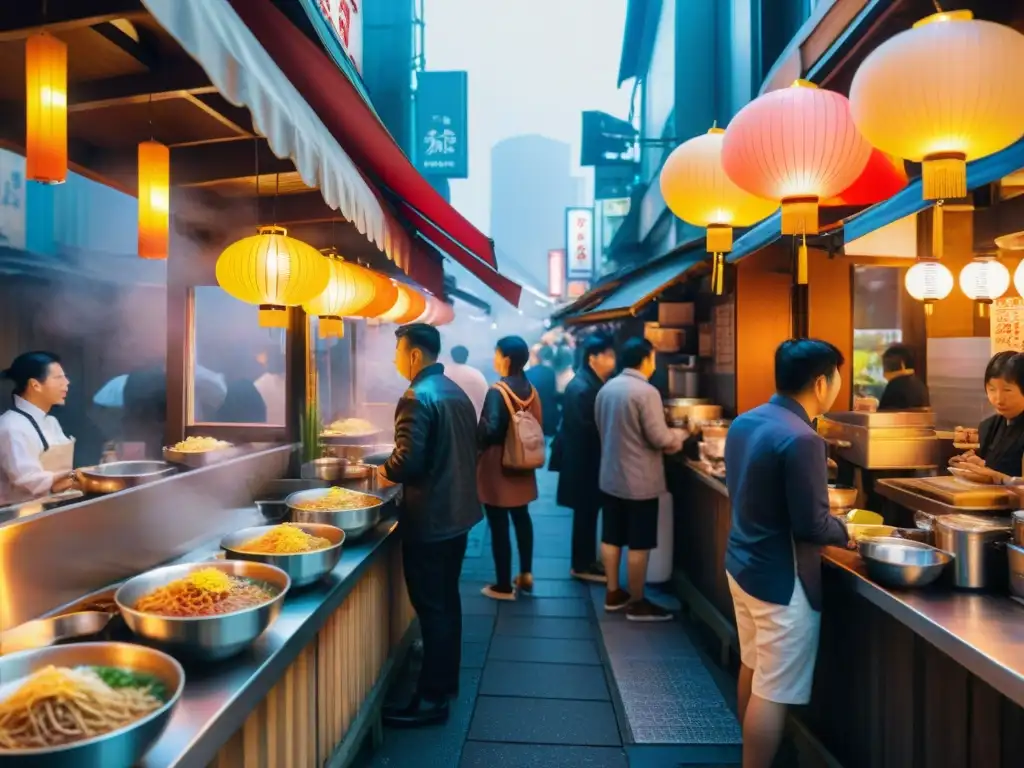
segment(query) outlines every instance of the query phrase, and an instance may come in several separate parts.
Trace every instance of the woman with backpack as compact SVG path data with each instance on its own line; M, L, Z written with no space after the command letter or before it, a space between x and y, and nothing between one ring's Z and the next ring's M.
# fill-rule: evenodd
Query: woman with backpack
M533 528L527 505L538 497L535 470L544 465L546 448L542 426L542 409L539 396L523 373L529 359L529 347L521 337L511 336L498 340L493 364L501 379L488 390L478 428L478 445L477 480L479 497L485 508L491 534L497 582L482 589L484 596L500 600L514 600L517 588L524 592L532 592ZM509 526L509 518L514 526L520 561L520 574L512 580L512 556Z

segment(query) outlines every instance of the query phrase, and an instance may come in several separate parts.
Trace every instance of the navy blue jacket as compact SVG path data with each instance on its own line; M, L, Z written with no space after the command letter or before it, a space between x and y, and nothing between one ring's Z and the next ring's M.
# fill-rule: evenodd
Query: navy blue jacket
M732 524L725 557L726 569L745 592L761 601L788 606L798 574L812 607L821 610L820 549L823 545L845 546L849 540L844 523L829 513L826 444L813 428L804 409L793 399L775 394L769 402L739 416L730 427L726 444L727 483L732 507Z

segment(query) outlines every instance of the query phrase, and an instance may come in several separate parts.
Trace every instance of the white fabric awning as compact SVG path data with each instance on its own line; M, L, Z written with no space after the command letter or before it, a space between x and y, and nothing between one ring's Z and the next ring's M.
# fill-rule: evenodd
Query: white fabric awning
M305 185L319 189L326 203L347 219L401 267L409 263L410 240L399 224L387 213L373 190L324 124L225 0L141 0L151 15L202 66L213 84L229 102L249 109L256 130L265 136L274 155L292 160Z

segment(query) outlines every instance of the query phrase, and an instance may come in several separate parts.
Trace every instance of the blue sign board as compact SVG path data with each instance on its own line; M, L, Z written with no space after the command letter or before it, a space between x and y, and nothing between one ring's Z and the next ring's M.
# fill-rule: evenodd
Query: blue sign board
M468 166L467 126L468 120L468 82L467 73L463 71L422 72L417 75L416 105L416 140L415 153L416 165L421 174L451 178L468 178Z

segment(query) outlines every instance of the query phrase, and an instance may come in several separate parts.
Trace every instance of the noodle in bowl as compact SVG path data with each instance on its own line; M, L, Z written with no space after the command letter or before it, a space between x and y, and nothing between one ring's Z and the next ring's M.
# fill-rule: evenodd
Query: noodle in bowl
M265 563L236 560L224 560L162 567L144 573L129 580L116 591L115 600L126 623L133 633L177 655L204 661L218 660L234 655L249 646L279 615L284 597L291 585L289 575L279 568ZM183 584L204 581L198 574L217 571L222 579L243 580L254 587L244 600L196 615L169 615L163 608L170 591L180 591ZM238 606L239 602L245 605L235 610L228 610ZM259 603L260 594L268 599Z
M295 523L291 524L247 528L226 536L220 545L230 559L265 563L278 567L288 574L293 587L299 587L314 583L334 569L341 557L346 534L342 529L331 525L312 523ZM264 546L255 549L271 549L273 533L289 529L300 529L305 534L325 541L327 545L305 551L287 552L254 551L254 544L263 542Z
M37 741L40 730L49 734L45 740L55 742L52 746L0 747L0 765L12 768L127 768L135 764L163 732L184 687L185 675L181 666L171 657L157 650L132 644L104 642L48 647L0 657L0 733L5 744L34 741L25 735L31 731ZM112 668L131 675L144 675L158 682L162 690L158 702L149 702L141 695L111 696L112 690L89 668ZM44 681L49 681L50 696L34 695L31 699L39 701L20 710L28 697L18 694L36 682L42 690ZM39 714L44 711L61 721L68 733L61 735L50 730L53 721ZM36 720L26 723L27 708L32 707ZM52 684L56 678L65 678L65 685L55 688ZM74 718L67 719L72 708L76 710ZM75 703L74 699L83 702L87 710Z

